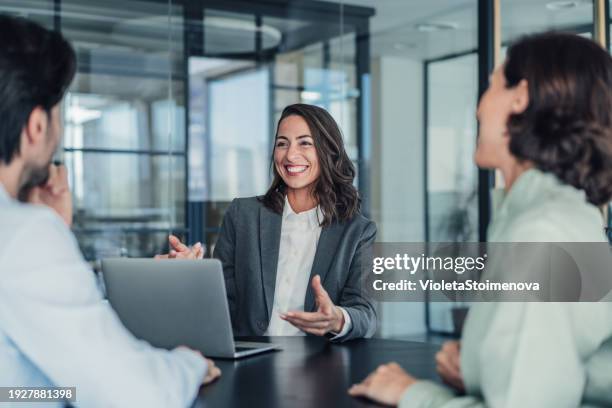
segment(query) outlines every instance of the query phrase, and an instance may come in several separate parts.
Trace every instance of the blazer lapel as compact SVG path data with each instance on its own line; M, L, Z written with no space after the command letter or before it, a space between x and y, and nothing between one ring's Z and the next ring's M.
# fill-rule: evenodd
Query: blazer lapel
M268 315L268 320L271 316L275 287L280 241L282 216L262 206L260 209L260 253L261 265L262 283L264 294Z
M337 249L343 234L344 226L335 222L329 226L322 229L319 239L311 272L305 298L304 311L313 311L315 307L314 293L311 285L312 279L315 275L319 274L322 284L328 272L336 255Z

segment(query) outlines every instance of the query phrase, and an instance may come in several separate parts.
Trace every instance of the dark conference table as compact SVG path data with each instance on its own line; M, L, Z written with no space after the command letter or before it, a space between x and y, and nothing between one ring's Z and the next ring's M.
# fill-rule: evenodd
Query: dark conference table
M364 407L379 406L366 400L352 398L347 393L348 388L353 384L362 380L380 364L396 361L405 369L417 378L439 381L435 368L434 357L440 346L425 343L378 339L355 340L340 344L333 344L323 338L310 337L248 337L240 340L272 342L281 346L283 350L249 357L235 361L215 359L215 363L222 369L222 377L213 384L202 388L193 407L244 407L253 408L260 407L273 408L314 407L318 408Z

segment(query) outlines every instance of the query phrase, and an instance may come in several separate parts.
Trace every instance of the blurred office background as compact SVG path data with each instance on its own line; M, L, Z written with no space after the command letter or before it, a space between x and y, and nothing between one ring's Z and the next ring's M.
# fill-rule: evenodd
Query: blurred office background
M211 254L224 212L232 198L262 194L270 181L269 162L277 118L285 105L298 102L317 104L329 110L341 126L349 155L358 169L357 185L363 197L365 213L378 223L378 242L434 242L483 240L493 206L492 191L494 175L477 170L472 160L478 130L474 111L496 55L491 40L496 28L493 17L499 16L502 46L519 35L556 28L593 37L596 18L603 15L609 28L609 3L598 0L351 0L343 1L273 0L0 0L0 12L23 16L60 31L71 40L78 53L79 70L65 103L65 139L60 154L68 167L75 201L74 230L86 258L92 262L110 256L148 257L166 250L167 233L172 232L192 243L202 241ZM381 303L379 336L405 338L453 331L452 311L463 306L455 304Z

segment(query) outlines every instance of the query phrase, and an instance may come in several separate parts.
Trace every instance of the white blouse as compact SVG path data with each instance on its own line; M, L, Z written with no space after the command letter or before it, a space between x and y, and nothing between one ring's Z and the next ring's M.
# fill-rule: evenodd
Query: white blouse
M302 331L288 322L281 319L279 315L291 311L303 311L306 293L310 280L311 271L321 231L320 221L321 217L321 210L318 206L310 210L298 213L292 209L286 196L282 219L281 232L274 299L271 321L265 334L273 336L285 336L306 335ZM342 330L334 339L344 336L351 328L350 315L341 307L345 322Z

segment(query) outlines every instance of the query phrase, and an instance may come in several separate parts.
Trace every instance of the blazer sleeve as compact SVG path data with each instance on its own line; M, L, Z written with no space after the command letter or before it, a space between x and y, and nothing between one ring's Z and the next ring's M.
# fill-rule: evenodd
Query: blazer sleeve
M376 224L370 220L361 235L360 240L352 260L347 281L342 291L338 305L344 308L350 316L352 324L351 330L344 336L333 341L344 341L357 338L369 338L375 333L377 326L377 318L376 311L373 300L368 294L365 285L365 274L363 268L364 263L372 253L372 248L377 232Z
M238 200L234 199L229 206L224 216L218 239L214 250L213 257L219 259L222 263L228 302L232 321L236 320L237 300L237 291L235 275L235 264L236 226L238 214Z

